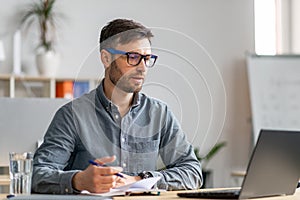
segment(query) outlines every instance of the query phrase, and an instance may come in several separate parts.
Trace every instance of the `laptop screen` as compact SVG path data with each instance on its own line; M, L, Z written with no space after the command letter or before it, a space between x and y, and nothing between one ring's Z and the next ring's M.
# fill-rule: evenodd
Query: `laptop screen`
M300 132L294 131L265 130L261 130L258 141L250 159L246 175L242 185L240 196L240 198L245 198L269 196L280 195L284 194L288 195L294 193L300 176L300 150L299 146L300 142Z
M271 196L284 195L290 195L294 193L300 177L300 150L299 146L300 142L300 132L294 131L264 130L261 130L255 149L254 149L248 165L247 172L243 182L241 190L237 191L219 190L190 192L178 193L178 196L183 197L197 198L232 199L242 199Z

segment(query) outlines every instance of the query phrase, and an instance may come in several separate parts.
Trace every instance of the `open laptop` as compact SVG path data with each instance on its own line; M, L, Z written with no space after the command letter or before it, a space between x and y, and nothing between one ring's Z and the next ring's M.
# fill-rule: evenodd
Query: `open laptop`
M300 142L300 131L272 130L261 130L258 140L252 154L241 189L232 191L224 190L208 191L186 192L181 192L177 195L181 197L199 198L222 199L241 199L283 195L292 195L297 187L300 176L300 150L299 146Z

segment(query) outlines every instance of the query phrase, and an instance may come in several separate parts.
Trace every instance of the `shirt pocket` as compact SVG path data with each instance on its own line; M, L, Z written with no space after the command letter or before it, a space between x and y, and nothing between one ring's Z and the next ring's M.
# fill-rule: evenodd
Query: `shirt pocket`
M140 141L128 142L127 144L127 148L126 150L130 152L137 153L153 153L158 152L159 148L159 140L148 140L144 141Z
M123 150L122 152L122 156L127 163L126 171L127 169L129 173L135 173L144 171L148 171L155 170L158 157L159 147L159 140L149 140L145 141L141 141L129 142L127 144L127 150Z

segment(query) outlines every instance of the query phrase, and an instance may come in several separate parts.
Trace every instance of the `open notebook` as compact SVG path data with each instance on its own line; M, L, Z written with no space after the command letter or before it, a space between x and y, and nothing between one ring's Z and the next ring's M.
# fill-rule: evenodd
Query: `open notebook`
M261 197L283 195L290 195L294 194L296 188L300 177L300 150L299 146L300 142L300 131L261 130L255 149L254 149L248 165L247 172L240 190L225 190L210 191L188 192L182 192L178 193L178 196L183 197L198 198L241 199Z
M153 187L157 182L160 178L161 177L150 177L152 178L143 179L139 181L129 184L115 188L110 190L110 192L102 193L91 193L87 191L82 191L82 194L84 194L96 196L104 196L102 197L109 196L113 196L130 194L135 193L141 193L148 192L146 193L153 192L160 192L165 190L152 189Z

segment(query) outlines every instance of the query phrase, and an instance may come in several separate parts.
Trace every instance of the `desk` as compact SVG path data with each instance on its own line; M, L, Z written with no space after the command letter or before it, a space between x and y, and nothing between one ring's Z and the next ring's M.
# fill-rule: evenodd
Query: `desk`
M159 200L165 200L178 199L176 200L186 199L193 200L192 198L181 198L177 196L177 193L180 192L188 192L186 191L169 191L164 193L163 194L162 192L160 196L143 196L141 199L141 196L122 197L115 197L112 199L117 200L127 200L136 199L134 200L140 199ZM300 191L298 188L293 196L281 196L265 198L256 198L259 200L281 200L285 199L290 200L300 200ZM213 190L211 189L205 189L208 190ZM201 200L199 199L198 199L197 200ZM193 199L195 200L197 199Z
M9 192L9 188L10 182L9 175L0 175L0 193L5 193Z
M242 170L238 171L233 171L231 174L231 175L234 179L234 184L238 186L241 186L245 175L246 175L246 171L241 171Z
M10 185L10 182L9 175L0 175L0 186L5 185Z
M159 196L128 196L130 197L124 196L115 197L112 199L117 200L131 200L131 199L135 200L140 199L162 200L166 200L177 199L177 200L186 199L193 200L190 198L181 198L177 196L177 193L180 191L169 191L167 192L161 193L161 195ZM294 195L290 196L281 196L265 198L260 198L257 200L281 200L285 199L290 200L300 200L300 189L297 189ZM0 194L0 200L6 200L6 195L4 194ZM208 189L206 190L210 190L212 189ZM184 192L186 191L182 191L180 192ZM76 199L77 198L73 199L76 200Z

